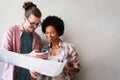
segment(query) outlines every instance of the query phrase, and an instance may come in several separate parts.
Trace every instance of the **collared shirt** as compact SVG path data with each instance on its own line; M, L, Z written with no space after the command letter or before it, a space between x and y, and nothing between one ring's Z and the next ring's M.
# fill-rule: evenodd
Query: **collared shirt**
M3 41L2 47L10 51L11 51L15 52L20 53L21 41L21 36L24 31L23 26L21 25L16 25L12 26L8 29ZM6 80L15 80L16 75L16 71L17 71L15 66L11 64L7 64L6 62L3 72L2 77L1 79ZM34 31L32 35L33 37L32 46L32 50L36 49L39 50L41 49L41 39L39 35L35 32ZM32 78L31 78L31 80L36 80Z
M78 59L78 57L79 57L74 45L71 43L64 42L61 40L60 39L59 45L57 46L59 46L57 55L55 56L50 56L49 60L50 58L50 60L54 60L58 61L58 59L61 61L63 61L67 59L67 64L64 66L68 67L66 66L78 68L80 69L80 63ZM61 73L61 74L53 78L53 80L60 80L58 79L63 80L75 80L74 75L74 73L70 73L64 72L66 73ZM51 78L45 77L45 79L43 80L51 80ZM52 45L50 44L47 46L50 48L50 52L52 48L49 47Z

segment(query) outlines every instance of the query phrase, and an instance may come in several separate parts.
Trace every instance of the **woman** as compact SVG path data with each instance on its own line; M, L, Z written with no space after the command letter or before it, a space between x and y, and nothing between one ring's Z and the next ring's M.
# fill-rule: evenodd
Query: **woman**
M46 76L42 79L45 80L75 80L74 75L73 77L74 73L76 73L80 71L80 65L78 59L78 53L77 53L73 44L62 41L59 37L63 35L64 31L64 23L62 19L56 16L48 16L47 18L43 20L42 27L42 32L46 35L47 41L48 39L49 45L46 47L49 48L50 57L48 58L51 60L55 60L61 62L62 62L67 59L67 62L64 68L62 73L59 75L55 77L52 77L52 78L48 76Z

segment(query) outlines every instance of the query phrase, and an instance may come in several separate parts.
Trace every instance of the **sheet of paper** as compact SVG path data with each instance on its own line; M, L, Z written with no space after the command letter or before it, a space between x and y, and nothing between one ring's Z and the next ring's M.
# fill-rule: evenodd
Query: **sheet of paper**
M66 61L62 62L64 63L54 61L39 59L40 58L35 58L20 54L14 52L8 51L4 49L0 49L0 61L8 63L21 67L34 71L38 72L45 75L51 76L51 77L59 75L62 71L66 63Z

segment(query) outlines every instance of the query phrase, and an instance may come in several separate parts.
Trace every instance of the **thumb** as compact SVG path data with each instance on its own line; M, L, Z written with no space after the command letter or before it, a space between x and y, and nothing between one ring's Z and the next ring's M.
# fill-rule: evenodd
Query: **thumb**
M39 50L35 49L36 50L32 50L35 52L39 52Z

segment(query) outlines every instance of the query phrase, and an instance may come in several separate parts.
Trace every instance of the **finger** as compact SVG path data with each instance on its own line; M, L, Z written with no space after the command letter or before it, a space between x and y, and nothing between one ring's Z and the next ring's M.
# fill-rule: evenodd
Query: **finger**
M63 62L63 60L60 61Z
M60 59L58 59L58 62L60 62Z
M47 55L49 53L46 52L42 53L44 52L39 53L42 55Z
M34 78L38 78L40 75L41 74L34 71L31 71L31 76Z
M33 51L35 52L40 52L40 51L36 49L36 50Z

